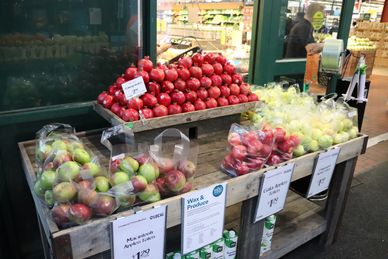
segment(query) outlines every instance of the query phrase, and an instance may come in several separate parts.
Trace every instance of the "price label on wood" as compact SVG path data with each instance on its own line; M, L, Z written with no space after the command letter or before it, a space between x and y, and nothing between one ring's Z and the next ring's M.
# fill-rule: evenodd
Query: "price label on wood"
M167 206L161 206L145 211L141 211L127 217L118 219L112 222L111 228L112 252L112 258L119 259L135 259L148 258L163 259L164 257L165 238Z
M133 99L131 98L137 97L143 94L147 91L144 81L142 77L138 77L134 79L122 84L122 88L124 92L125 98L128 100Z
M226 190L226 183L216 184L201 190L189 193L182 198L182 233L181 235L182 253L186 254L205 246L221 238L222 236L224 224Z
M261 187L259 192L256 212L255 223L265 218L278 212L283 209L286 199L294 168L294 163L290 163L272 170L265 173L262 177L261 183Z
M338 147L325 152L319 154L316 160L313 173L310 184L307 194L307 198L319 193L328 189L338 157L340 152L340 148Z

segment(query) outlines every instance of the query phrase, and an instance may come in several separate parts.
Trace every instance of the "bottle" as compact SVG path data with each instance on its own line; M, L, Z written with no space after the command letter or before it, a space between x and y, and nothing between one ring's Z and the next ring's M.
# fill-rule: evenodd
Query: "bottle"
M208 246L202 247L199 251L199 253L200 259L209 259L213 258L212 246L210 245L206 245Z
M262 239L261 243L260 254L261 255L267 251L269 251L271 248L272 238L274 230L274 228L276 220L276 215L272 215L264 219L264 226Z
M194 250L196 251L193 251L184 256L185 259L200 259L199 251L198 250Z
M213 259L223 259L224 257L224 240L225 239L221 238L220 239L216 241L213 243L212 244Z
M232 230L230 231L224 235L224 244L225 242L224 251L224 258L227 259L235 259L236 257L237 242L238 238L235 231Z

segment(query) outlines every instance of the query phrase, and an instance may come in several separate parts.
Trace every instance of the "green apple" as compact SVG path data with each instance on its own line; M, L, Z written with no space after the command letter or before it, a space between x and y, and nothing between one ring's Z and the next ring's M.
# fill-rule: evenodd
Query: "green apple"
M40 180L42 187L46 190L52 189L56 178L56 173L54 171L50 170L43 172L40 178Z
M138 193L138 196L140 200L147 202L154 202L160 200L160 194L157 188L154 184L148 184L143 192Z
M55 140L51 145L53 150L66 150L67 148L67 144L62 140Z
M91 161L90 155L89 154L86 150L78 148L79 149L75 149L73 153L73 160L81 164L82 165Z
M54 197L53 191L51 190L47 190L44 195L45 201L47 205L51 207L52 206L53 206L55 202Z
M63 163L58 169L58 175L59 181L63 182L65 181L69 181L73 180L79 176L80 171L80 167L77 162L71 161L70 161Z
M323 134L321 130L319 129L314 128L312 131L312 137L314 140L318 140Z
M126 158L122 160L119 166L119 169L124 172L125 172L130 176L132 177L139 168L139 164L136 160L131 157L126 157Z
M345 131L349 130L353 127L353 123L350 119L346 119L342 121L343 129Z
M315 152L319 150L319 145L317 140L312 140L310 146L310 150L313 152Z
M358 127L354 126L348 131L349 137L351 139L352 139L356 137L357 137L358 131Z
M40 180L39 180L35 182L34 187L34 191L38 196L43 197L45 192L45 189L44 189Z
M338 144L343 142L342 134L340 133L338 133L334 135L333 142L334 144Z
M83 165L81 169L82 171L88 173L89 176L95 177L99 175L101 171L101 168L96 164L92 162L88 162Z
M320 148L324 149L329 147L333 145L333 138L331 136L327 135L323 135L319 138L318 143Z
M62 182L55 186L53 190L54 198L57 202L68 202L70 201L75 197L77 193L77 189L76 188L72 183L68 182Z
M304 155L306 153L303 145L299 145L294 149L293 154L296 158L297 157Z
M74 142L69 143L67 147L67 150L71 153L72 153L77 149L84 149L84 147L82 143L76 141L72 141Z
M107 192L109 189L110 188L109 181L106 177L102 176L99 176L95 178L95 180L96 188L97 192Z
M308 136L304 136L301 140L301 144L303 147L303 152L311 150L311 146L312 138Z
M129 177L127 173L120 171L115 173L114 173L111 179L112 180L112 184L113 186L121 184L129 181L130 178Z
M158 172L156 172L156 166L150 163L144 163L144 164L140 166L138 174L146 178L147 182L150 183L154 181L157 177Z
M343 142L345 142L349 140L350 138L350 137L349 133L345 132L343 132L341 133L343 138Z
M41 162L45 161L46 159L52 151L52 149L51 145L47 144L45 144L38 148L37 147L36 154L37 160Z

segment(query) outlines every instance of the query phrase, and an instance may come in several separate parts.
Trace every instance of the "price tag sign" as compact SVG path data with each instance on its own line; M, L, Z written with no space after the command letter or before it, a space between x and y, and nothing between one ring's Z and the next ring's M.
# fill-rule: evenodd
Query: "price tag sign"
M286 199L294 168L294 163L290 163L272 170L265 173L262 178L257 207L256 212L255 223L265 218L278 212L283 209Z
M319 193L328 189L333 173L336 163L338 157L340 152L340 148L338 147L323 153L320 153L316 161L314 168L313 174L311 179L309 188L307 194L307 198Z
M183 255L205 246L221 238L223 233L225 208L226 192L226 183L216 184L201 190L189 193L182 198L182 219L181 248Z
M127 217L118 219L112 222L111 228L112 250L112 258L119 259L140 259L144 258L151 259L164 259L165 236L167 207L165 205L145 211L141 211Z
M134 79L122 84L122 86L124 93L126 99L129 100L135 97L139 96L143 94L147 91L144 81L142 77L138 77Z

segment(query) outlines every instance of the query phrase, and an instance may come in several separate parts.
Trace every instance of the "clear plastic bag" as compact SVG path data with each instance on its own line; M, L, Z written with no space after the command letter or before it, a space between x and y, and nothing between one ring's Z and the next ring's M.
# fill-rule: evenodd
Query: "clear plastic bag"
M274 131L272 129L268 128L259 129L255 127L247 127L234 123L229 130L228 141L229 145L227 149L227 154L221 164L221 170L227 174L233 177L246 174L253 171L261 169L270 155L272 153L275 139Z
M154 143L150 147L149 151L151 158L155 161L159 168L160 176L156 181L156 183L163 198L187 192L192 189L192 181L196 172L198 151L198 145L190 141L190 139L180 131L174 128L170 128L165 130L154 139Z

